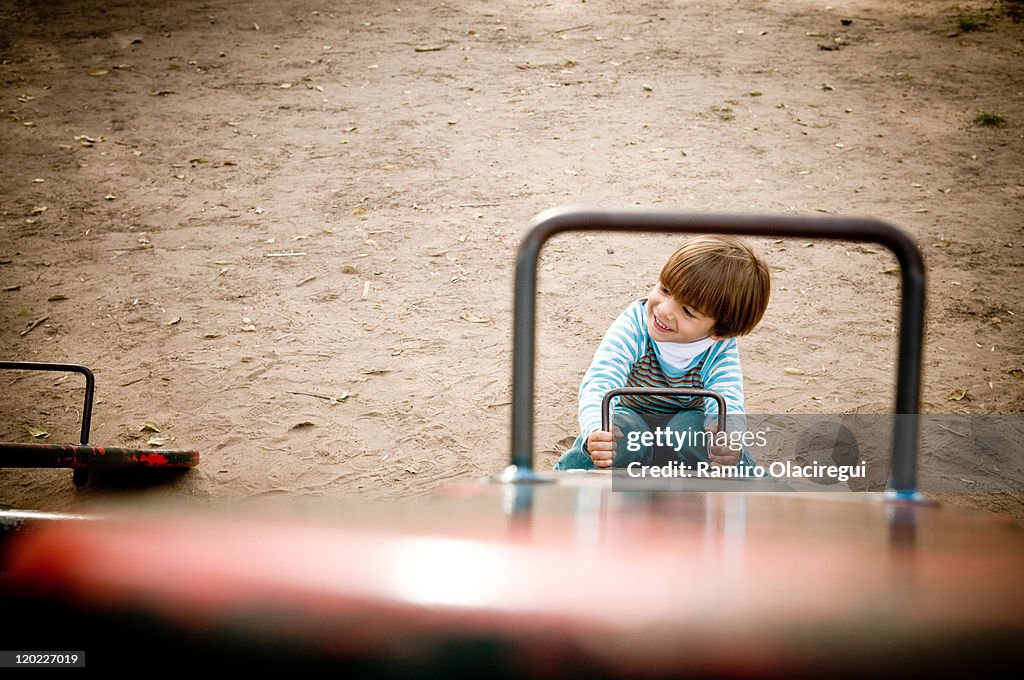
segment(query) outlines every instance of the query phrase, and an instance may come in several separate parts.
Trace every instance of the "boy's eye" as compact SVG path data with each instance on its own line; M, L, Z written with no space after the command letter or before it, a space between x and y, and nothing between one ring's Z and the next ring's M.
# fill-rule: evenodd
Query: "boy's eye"
M662 294L669 295L669 291L666 286L662 285L660 287L660 292L661 290Z
M685 307L682 307L682 310L686 316L692 318L696 318L689 308Z

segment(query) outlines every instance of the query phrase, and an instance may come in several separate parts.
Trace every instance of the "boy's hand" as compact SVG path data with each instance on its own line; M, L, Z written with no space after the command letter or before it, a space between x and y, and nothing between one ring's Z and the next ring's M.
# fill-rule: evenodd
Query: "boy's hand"
M617 427L613 427L614 433L600 430L595 431L587 438L587 450L596 467L601 468L606 468L611 467L615 454L615 441L623 436L622 431Z
M708 448L709 456L709 460L712 466L735 466L739 461L741 451L732 449L727 445L717 446L712 444ZM706 431L713 435L717 434L717 428L706 428Z

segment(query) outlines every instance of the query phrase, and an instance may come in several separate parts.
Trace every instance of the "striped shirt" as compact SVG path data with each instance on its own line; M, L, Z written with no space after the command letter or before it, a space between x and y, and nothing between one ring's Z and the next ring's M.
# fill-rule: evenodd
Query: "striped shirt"
M711 347L695 357L688 366L676 367L663 360L655 342L650 337L647 322L646 300L638 300L631 304L609 328L597 350L580 386L578 415L581 434L584 440L601 426L601 402L606 392L617 387L688 387L714 390L724 396L727 414L742 414L744 410L743 380L736 338L729 338L714 342ZM686 410L704 410L708 427L715 425L718 409L717 401L712 398L645 397L620 396L618 404L639 412L668 414ZM729 430L735 429L731 421Z

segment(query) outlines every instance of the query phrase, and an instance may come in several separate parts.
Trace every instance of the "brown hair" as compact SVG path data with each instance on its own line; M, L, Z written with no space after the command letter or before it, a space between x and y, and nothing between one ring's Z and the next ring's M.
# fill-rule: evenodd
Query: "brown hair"
M762 318L770 297L770 274L767 266L744 240L732 236L703 235L688 239L673 253L661 271L660 281L680 304L690 306L705 316L716 319L713 335L727 337L744 335L752 331Z

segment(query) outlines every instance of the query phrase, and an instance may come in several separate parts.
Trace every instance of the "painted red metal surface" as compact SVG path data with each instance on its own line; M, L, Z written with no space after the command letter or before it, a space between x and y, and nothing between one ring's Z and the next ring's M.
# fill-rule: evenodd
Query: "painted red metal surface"
M257 644L286 644L310 657L337 662L401 657L413 649L424 658L460 638L486 639L528 664L531 675L549 676L593 666L609 676L700 674L718 676L807 672L903 672L902 663L943 668L1004 662L1021 652L1007 640L1024 640L1024 535L1007 523L953 509L890 501L879 495L782 493L612 492L605 481L580 478L542 486L466 485L402 503L363 504L299 514L278 508L226 513L112 515L102 522L53 524L17 537L5 566L8 583L20 592L59 600L92 612L144 612L169 629L200 637L216 632Z
M140 449L73 444L4 443L0 443L0 467L49 468L65 468L87 470L103 469L146 468L190 468L198 465L200 457L198 450L180 449Z

